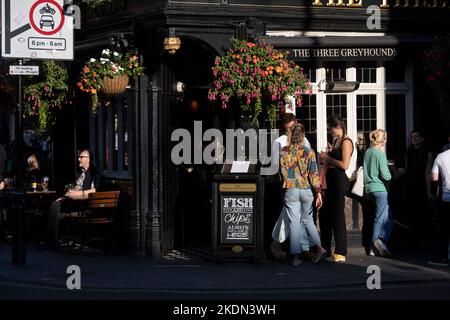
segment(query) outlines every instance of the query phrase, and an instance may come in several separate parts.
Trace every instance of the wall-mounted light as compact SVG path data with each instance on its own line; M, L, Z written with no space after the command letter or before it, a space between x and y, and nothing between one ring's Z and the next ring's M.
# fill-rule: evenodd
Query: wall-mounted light
M179 49L181 45L181 41L175 34L175 28L169 28L169 37L166 37L164 40L164 49L170 53L170 54L174 54Z

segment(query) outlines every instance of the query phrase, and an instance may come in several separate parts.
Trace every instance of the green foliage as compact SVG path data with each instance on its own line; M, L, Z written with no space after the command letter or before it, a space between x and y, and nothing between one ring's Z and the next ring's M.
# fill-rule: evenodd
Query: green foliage
M277 111L276 105L283 103L287 95L294 96L298 105L301 105L301 95L307 92L311 94L311 87L302 69L286 58L286 53L278 51L271 46L263 43L255 43L244 40L232 39L232 47L224 56L215 58L215 65L212 69L214 80L208 94L208 100L220 100L223 108L226 108L231 97L237 98L243 110L252 112L253 118L253 123L258 123L257 118L266 107L266 113L273 127L275 126Z
M55 110L61 109L66 103L71 103L68 100L68 94L69 88L67 83L68 78L68 74L66 69L58 63L52 60L40 62L40 76L32 77L29 84L24 86L23 92L24 96L24 115L26 116L37 117L39 124L39 128L41 132L47 131L48 127L55 123Z

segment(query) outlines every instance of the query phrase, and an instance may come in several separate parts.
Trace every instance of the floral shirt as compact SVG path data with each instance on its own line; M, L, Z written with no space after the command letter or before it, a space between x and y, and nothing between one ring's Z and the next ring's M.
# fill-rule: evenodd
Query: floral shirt
M320 192L320 185L318 168L315 153L313 150L301 145L290 145L292 146L287 146L281 149L280 154L280 168L283 179L283 188L294 188L303 189L314 188L316 192Z

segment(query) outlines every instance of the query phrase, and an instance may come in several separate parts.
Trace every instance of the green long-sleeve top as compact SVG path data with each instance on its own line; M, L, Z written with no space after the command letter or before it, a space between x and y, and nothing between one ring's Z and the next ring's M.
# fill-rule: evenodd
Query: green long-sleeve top
M374 148L370 148L365 152L364 161L364 185L366 193L379 192L385 192L387 191L385 186L381 179L387 181L391 180L391 175L387 164L387 160L386 156L384 152L378 149Z

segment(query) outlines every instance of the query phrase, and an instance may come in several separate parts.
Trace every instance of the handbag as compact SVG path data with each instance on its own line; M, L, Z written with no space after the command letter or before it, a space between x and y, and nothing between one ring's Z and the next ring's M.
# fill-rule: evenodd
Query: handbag
M350 192L358 196L362 197L364 193L364 171L362 166L358 168L356 175L356 180Z

